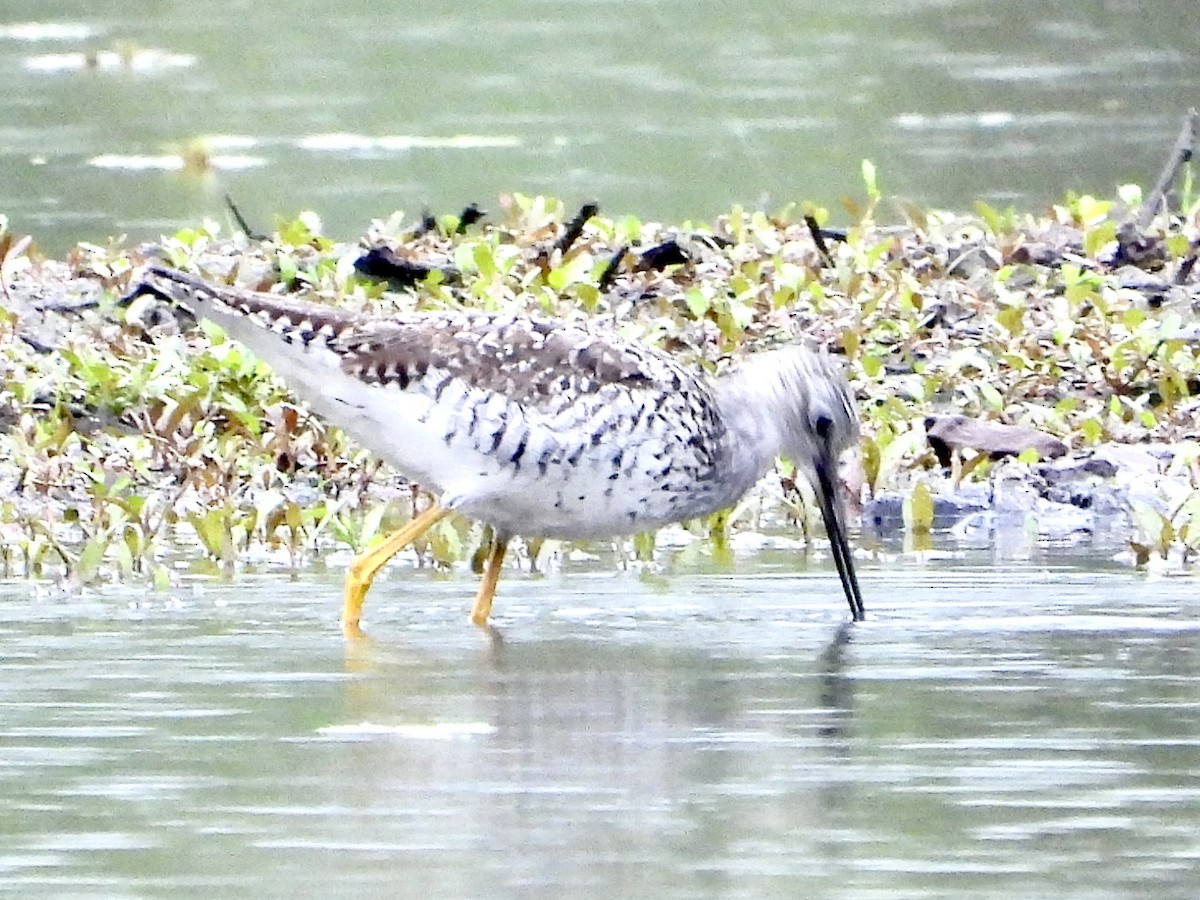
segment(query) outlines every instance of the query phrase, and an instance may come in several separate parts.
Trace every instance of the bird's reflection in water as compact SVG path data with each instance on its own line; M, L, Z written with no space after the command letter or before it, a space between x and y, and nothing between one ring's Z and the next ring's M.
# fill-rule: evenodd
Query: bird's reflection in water
M847 766L856 758L853 740L854 702L854 680L848 670L850 642L858 628L848 621L838 629L819 657L819 710L822 717L817 729L828 764L828 777L821 782L815 795L830 839L821 842L822 854L839 864L849 849L836 835L849 829L854 814L857 785L852 766Z
M853 717L853 681L846 673L847 650L856 626L846 621L837 631L819 658L820 674L820 706L825 714L825 720L818 731L827 742L827 752L832 755L850 756L848 730Z
M817 629L798 631L805 648L687 645L687 636L647 629L543 639L488 639L485 650L460 644L418 654L381 641L361 647L346 689L347 717L364 723L448 723L447 740L373 739L361 741L351 751L354 785L338 802L389 806L426 820L428 828L455 827L460 841L464 830L521 869L529 845L565 843L586 857L563 862L575 875L616 877L603 860L637 861L659 856L699 867L736 856L744 840L778 840L781 847L806 838L825 852L830 808L846 801L839 763L850 754L851 681L846 672L851 627L844 627L825 646L816 642ZM635 894L647 892L631 868L627 887ZM547 873L530 871L521 875L538 883Z

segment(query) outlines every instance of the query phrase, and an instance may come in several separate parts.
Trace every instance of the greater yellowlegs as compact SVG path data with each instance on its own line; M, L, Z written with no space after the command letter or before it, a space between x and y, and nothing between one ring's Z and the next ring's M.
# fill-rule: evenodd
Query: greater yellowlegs
M860 621L865 613L838 498L837 459L858 437L858 419L845 377L828 355L797 346L752 355L736 371L712 380L658 350L600 329L509 314L443 311L377 318L298 299L214 285L174 270L149 266L147 284L197 316L210 319L257 354L315 411L441 499L350 565L346 575L342 627L347 636L358 636L364 597L381 566L444 517L455 512L493 526L495 535L471 617L477 625L486 626L508 541L513 536L588 539L635 533L720 511L739 500L782 454L809 477L818 499L852 618Z

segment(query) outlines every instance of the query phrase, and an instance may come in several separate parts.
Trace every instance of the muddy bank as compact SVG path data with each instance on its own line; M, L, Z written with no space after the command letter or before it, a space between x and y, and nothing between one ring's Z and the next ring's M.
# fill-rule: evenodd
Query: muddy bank
M211 223L138 247L80 245L64 261L40 258L33 242L5 236L0 323L0 531L7 570L55 573L79 580L149 576L165 580L166 545L182 540L225 565L272 552L299 566L331 550L355 550L411 514L415 489L318 421L255 359L212 328L199 328L146 297L121 306L149 261L179 266L220 282L306 297L375 313L464 306L601 322L715 373L736 364L745 354L797 339L824 346L844 360L863 419L860 454L846 465L846 481L865 536L914 532L975 546L995 540L1013 523L1045 543L1100 538L1109 546L1127 546L1132 563L1165 556L1181 561L1200 545L1200 485L1196 439L1200 432L1200 280L1195 271L1200 203L1140 221L1137 191L1125 189L1117 201L1075 196L1037 217L980 207L973 216L900 209L901 221L885 225L882 199L869 193L850 228L831 228L826 210L792 208L772 214L736 209L707 226L671 226L570 208L548 198L503 197L492 212L473 207L459 215L378 221L357 241L335 241L307 214L269 234L225 236ZM810 515L785 463L736 514L692 526L702 540L779 527ZM419 553L447 566L471 560L484 535L450 519ZM652 556L654 539L642 538L636 552Z

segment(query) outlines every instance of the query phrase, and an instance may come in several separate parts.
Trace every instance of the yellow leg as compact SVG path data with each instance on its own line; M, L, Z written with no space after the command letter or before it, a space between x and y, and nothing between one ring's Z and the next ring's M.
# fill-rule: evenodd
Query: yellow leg
M487 628L493 600L507 547L508 540L497 535L493 539L493 543L487 558L484 573L471 615L471 621L478 627Z
M357 638L365 636L360 627L361 611L365 597L377 573L394 555L419 538L435 524L450 514L450 510L434 504L391 535L382 543L357 557L351 564L347 572L344 585L344 603L341 624L345 637Z

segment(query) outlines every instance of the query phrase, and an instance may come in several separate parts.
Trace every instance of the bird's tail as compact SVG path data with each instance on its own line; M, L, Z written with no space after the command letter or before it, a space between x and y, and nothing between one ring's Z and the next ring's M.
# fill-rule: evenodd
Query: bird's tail
M215 284L175 269L152 265L147 267L142 279L122 301L127 303L137 296L148 293L186 310L197 318L209 319L222 327L230 337L240 341L265 356L262 352L267 345L280 342L306 349L328 345L353 328L360 318L351 311L298 298Z

